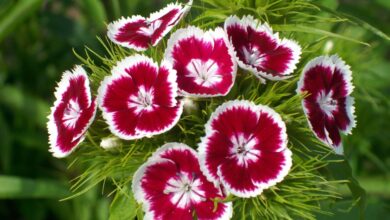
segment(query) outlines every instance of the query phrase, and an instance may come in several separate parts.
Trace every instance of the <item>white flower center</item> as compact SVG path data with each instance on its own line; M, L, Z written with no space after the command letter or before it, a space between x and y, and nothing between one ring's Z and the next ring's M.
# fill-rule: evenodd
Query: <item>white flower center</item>
M210 59L209 58L206 62L202 60L198 59L192 59L188 64L186 67L188 71L188 76L195 78L195 83L202 86L209 87L213 85L222 81L222 77L221 76L217 74L218 69L218 65L214 60Z
M262 65L265 60L264 56L261 54L257 47L252 47L248 48L244 46L242 47L242 51L244 54L244 56L246 63L252 66L258 67L262 67Z
M139 89L138 94L136 95L131 95L128 102L128 107L131 108L135 108L135 113L138 114L142 111L151 111L153 108L153 91L151 88L148 92L142 85Z
M73 129L76 125L76 123L78 120L82 112L82 111L78 102L77 101L77 100L70 99L68 104L66 108L65 109L64 114L62 119L64 124L67 128Z
M331 91L328 93L324 92L326 91L321 91L318 96L317 98L317 102L325 114L330 117L333 115L332 113L337 110L337 100L333 99L333 91Z
M254 148L254 147L258 142L256 138L245 138L243 134L238 134L240 135L234 136L231 138L231 142L233 146L230 150L230 156L237 159L238 164L242 166L247 166L248 161L249 162L253 162L257 161L259 156L260 156L261 151Z
M202 201L205 201L205 192L199 188L203 182L193 174L191 175L187 173L183 172L177 174L177 176L170 178L165 186L164 193L171 195L170 201L179 208L183 209L187 208L192 204L196 204Z
M143 27L141 28L137 31L138 33L146 36L150 36L154 33L157 28L159 28L162 22L161 20L154 20L156 21L147 22L147 27Z

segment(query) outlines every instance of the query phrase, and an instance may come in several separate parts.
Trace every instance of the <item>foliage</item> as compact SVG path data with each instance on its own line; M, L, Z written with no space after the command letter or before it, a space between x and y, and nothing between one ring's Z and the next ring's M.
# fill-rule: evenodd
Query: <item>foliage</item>
M67 170L63 162L51 158L47 150L47 139L45 129L45 118L53 98L51 92L62 71L69 68L78 61L69 52L72 47L84 57L97 63L90 64L95 92L99 82L108 72L114 62L110 54L93 36L102 36L106 23L123 15L146 14L162 6L167 2L153 5L154 1L126 1L114 0L109 2L80 0L76 6L70 1L56 2L4 0L0 4L0 115L1 159L0 172L10 176L4 178L12 187L3 189L8 198L29 198L29 200L0 201L0 216L5 218L38 219L105 219L108 214L108 200L98 195L110 196L110 219L116 219L124 214L141 217L142 212L139 206L135 208L128 186L132 173L165 138L170 139L169 134L163 135L155 143L133 142L122 142L119 147L110 151L104 151L98 146L101 135L109 136L101 117L94 125L86 142L71 159L71 171ZM354 95L357 99L358 128L354 130L354 135L345 139L346 156L352 167L339 158L327 157L326 148L321 147L302 125L306 123L302 118L295 118L299 113L299 97L294 96L294 79L291 84L277 83L265 86L253 84L247 74L240 73L240 83L235 89L253 88L242 96L258 103L269 104L282 114L288 125L291 149L300 157L294 157L294 169L286 181L291 181L294 189L286 188L287 184L280 184L265 194L267 200L257 198L246 202L245 208L238 215L255 213L267 216L263 207L271 208L282 217L293 219L297 216L313 218L312 214L306 210L322 212L333 212L342 219L349 217L335 210L350 210L350 203L343 203L351 194L339 185L353 175L351 169L371 195L379 195L378 199L369 200L368 216L388 215L381 208L390 194L386 190L386 178L381 176L389 175L390 165L388 142L385 134L389 132L388 118L390 76L386 75L389 65L386 56L389 50L389 43L380 36L388 32L389 8L387 1L357 1L352 4L346 1L296 1L239 0L233 5L220 0L205 0L203 4L195 0L196 8L189 16L200 15L194 23L204 27L217 25L233 11L239 14L250 13L270 22L275 30L296 39L305 46L301 67L308 59L323 53L339 53L353 68L355 89ZM185 131L174 141L185 140L194 148L203 131L202 123L206 121L210 113L222 100L198 100L199 107L206 110L196 115L185 115L173 132ZM324 159L296 163L309 153L303 146L316 150ZM58 203L48 200L72 196L66 192L68 179L80 176L72 181L73 199ZM308 192L310 196L318 193L318 200L308 203L307 188L301 186L303 179L306 185L322 191ZM113 45L106 45L109 50L113 50L117 59L130 53ZM157 60L161 60L158 56L164 48L163 44L159 49L147 52ZM344 200L330 204L320 201L329 197L337 199L342 196ZM28 190L18 190L13 180L29 186ZM41 191L30 188L42 184L54 184ZM81 51L84 44L91 48L87 56ZM343 16L339 11L361 17L357 19ZM96 58L91 51L95 51L107 60ZM384 33L376 32L368 23L373 24ZM282 212L280 206L288 206L288 213ZM323 180L318 173L329 176L329 180ZM258 88L262 96L256 96L254 88ZM227 100L236 96L233 89ZM282 86L284 92L274 91ZM288 204L299 204L298 209ZM206 6L208 13L201 13ZM224 8L217 11L211 7ZM127 212L117 208L126 207ZM103 38L103 44L110 44ZM363 46L368 42L372 47ZM195 121L199 126L191 126ZM290 137L300 137L296 141ZM326 48L333 44L332 50ZM321 5L332 9L324 9Z

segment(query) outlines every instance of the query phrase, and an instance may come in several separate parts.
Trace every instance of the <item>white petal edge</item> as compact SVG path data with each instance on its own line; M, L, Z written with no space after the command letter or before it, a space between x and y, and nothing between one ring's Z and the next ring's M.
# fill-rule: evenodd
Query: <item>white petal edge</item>
M176 107L178 104L178 108L176 116L172 123L168 124L163 128L161 130L155 131L150 132L150 131L139 129L136 126L136 131L140 133L144 134L145 137L149 137L163 133L169 130L175 126L180 119L181 116L183 112L184 107L184 103L180 101L179 102L175 99L178 95L178 91L177 78L176 70L173 69L171 63L166 60L163 60L159 68L164 68L169 72L168 77L168 81L171 85L171 89L170 93L172 94L171 103L171 107Z
M198 144L198 148L197 148L200 166L200 169L207 179L209 181L214 183L214 185L218 185L220 184L219 177L212 174L211 173L208 169L206 165L206 151L208 147L208 140L210 136L214 135L214 132L216 132L212 127L212 122L219 117L219 115L227 110L237 107L247 108L251 109L253 108L257 109L255 104L253 102L244 100L234 100L232 101L228 101L222 104L216 108L216 109L211 115L209 119L205 125L205 136L201 138L201 142ZM255 111L258 116L259 118L259 112Z
M152 161L149 157L149 160L140 166L134 174L132 180L132 184L131 186L134 197L137 202L142 204L143 209L145 213L144 219L148 219L152 220L155 219L153 210L151 210L149 202L146 198L146 194L142 188L141 185L142 178L143 178L147 168L150 166L163 163L173 163L173 161L167 159L159 158L154 158Z
M187 26L189 27L179 29L171 35L168 41L166 51L165 49L164 58L174 66L175 60L172 56L172 53L175 46L183 40L192 37L194 37L203 41L211 43L211 45L214 45L215 40L223 39L224 42L227 47L230 58L233 65L231 74L233 74L232 83L225 93L212 94L198 93L189 93L183 90L179 90L179 94L186 97L198 98L199 97L205 98L223 96L227 95L230 91L234 84L237 72L237 62L236 62L234 49L232 45L228 39L227 35L223 29L219 27L215 28L214 30L210 29L206 31L194 26Z
M86 72L83 67L79 65L75 65L75 66L72 70L68 70L64 72L59 83L57 85L54 95L56 100L51 108L51 112L48 118L47 127L49 134L49 152L51 152L53 156L59 158L63 158L71 154L84 139L83 135L92 123L95 117L96 113L96 107L93 115L86 126L82 130L79 134L75 135L79 137L80 139L76 145L68 152L64 152L60 150L59 146L57 146L57 141L58 135L57 128L54 117L54 112L62 102L62 95L66 92L70 85L69 81L73 78L82 77L85 79L84 84L85 89L87 90L87 94L88 106L92 105L92 99L89 82L88 76ZM95 102L95 108L97 105Z
M171 3L169 4L164 8L159 11L152 13L147 20L149 22L156 20L168 13L170 11L176 9L180 10L179 11L175 16L176 17L172 18L170 22L161 34L161 36L151 45L153 46L157 45L161 40L173 27L179 23L182 18L187 14L192 6L192 0L187 3ZM176 23L172 23L172 21L176 21ZM183 5L185 6L183 8L182 4Z
M120 61L113 67L111 71L111 75L105 77L101 83L100 87L98 89L98 96L97 94L98 105L102 112L102 115L106 122L109 126L109 130L115 135L120 138L126 140L130 140L139 139L145 136L144 134L140 133L136 133L133 135L129 135L122 132L117 129L114 122L113 117L114 113L109 113L103 105L103 101L106 95L108 87L112 85L110 84L115 80L122 78L122 77L131 78L131 76L125 72L125 69L131 67L140 63L147 63L156 70L156 73L158 73L158 67L156 63L150 58L143 55L135 54L137 55L130 56L125 58Z
M307 72L314 67L321 65L322 66L330 67L332 70L332 74L334 73L334 69L337 68L339 69L347 85L346 108L348 119L349 117L350 122L346 129L340 131L345 134L351 134L354 127L356 127L356 120L354 102L354 97L349 96L352 92L354 88L352 84L352 73L349 66L336 54L331 56L326 55L317 57L309 61L305 66L302 72L299 80L297 84L297 88L296 90L297 94L301 94L305 91L302 91L303 86L306 75ZM325 139L319 137L313 128L308 118L309 110L306 108L304 102L306 101L302 98L302 108L305 114L310 128L316 137L331 148L334 149L335 153L341 155L343 154L343 147L341 142L339 146L334 146L331 142L326 128L324 128L324 132L326 137Z
M165 152L170 151L189 151L197 159L197 152L193 149L187 145L183 143L174 142L170 142L165 144L156 150L148 159L144 164L140 166L133 176L132 184L132 188L133 194L138 203L142 203L145 214L144 219L152 220L155 219L154 215L152 210L150 210L150 206L146 199L145 193L141 187L141 180L147 168L147 167L160 163L170 162L175 163L174 161L161 157ZM229 206L231 207L227 207L228 209L224 216L232 216L232 205ZM219 218L222 220L223 218Z
M226 206L225 213L224 211L223 215L216 219L217 220L228 220L232 218L233 214L233 204L232 202L229 202L225 203L220 203L223 204ZM200 220L202 220L201 218Z
M270 115L273 120L281 129L281 136L282 142L280 146L276 151L277 152L288 150L287 146L288 140L286 129L286 126L281 117L276 111L269 107L264 105L257 105L251 101L243 100L235 100L226 102L219 106L217 108L211 115L205 126L205 136L201 138L201 141L198 145L198 154L201 172L206 176L207 180L214 183L215 186L221 184L220 176L214 176L208 169L206 165L206 154L208 143L208 139L218 131L213 130L212 126L212 122L218 118L220 114L230 109L239 107L242 108L249 109L258 115L258 118L260 118L262 113ZM249 196L256 192L250 193L242 193L235 191L236 195L240 195L243 197L247 194ZM232 188L224 184L226 183L221 183L227 188ZM257 193L260 192L260 194L262 190L258 190Z
M225 180L224 176L221 171L219 165L217 173L223 186L225 187L226 191L230 194L232 194L238 197L245 198L255 197L259 195L263 192L263 189L255 184L254 182L250 180L256 187L254 190L239 190L233 189L233 188L229 182Z
M284 80L292 77L290 74L295 70L299 61L301 52L301 48L297 42L293 40L284 38L280 41L279 33L274 33L271 27L266 22L262 24L261 22L250 15L243 16L241 19L235 15L232 15L226 19L224 24L224 28L227 33L228 26L236 25L240 26L245 29L249 26L253 29L257 31L266 33L269 38L276 40L277 44L285 46L291 49L293 56L288 65L287 70L280 74L284 76L275 76L266 72L260 71L250 65L246 64L239 59L237 55L237 51L235 51L235 56L238 63L241 68L249 71L255 75L259 79L262 84L265 84L265 79L272 80ZM228 40L232 43L231 39Z
M288 174L291 169L292 165L292 152L290 149L286 148L283 151L283 155L285 159L285 163L282 167L282 169L276 177L277 178L272 179L269 181L264 183L262 182L259 183L255 182L253 182L264 190L269 188L283 181L284 179Z
M144 51L148 49L148 47L140 47L133 44L129 44L129 42L120 42L115 39L116 35L119 33L119 29L123 27L125 24L134 22L139 21L145 21L147 20L143 17L139 15L135 15L131 17L122 17L119 19L108 24L107 31L107 35L110 40L116 44L120 45L127 48L133 49L139 52L142 51Z

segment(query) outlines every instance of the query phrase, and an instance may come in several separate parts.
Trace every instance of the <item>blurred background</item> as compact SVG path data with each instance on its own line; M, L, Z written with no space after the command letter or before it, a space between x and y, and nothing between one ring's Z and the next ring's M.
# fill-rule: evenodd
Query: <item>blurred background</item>
M0 219L24 220L59 219L75 219L79 220L108 219L109 199L101 195L100 189L93 189L76 199L60 202L59 200L69 195L70 180L78 175L77 169L67 170L67 161L53 158L48 151L46 120L51 105L54 100L53 94L56 82L60 79L62 72L79 63L73 54L72 48L83 55L84 45L103 53L95 36L104 36L106 23L120 17L135 14L146 15L164 6L168 1L148 0L51 0L0 0ZM351 136L345 139L346 154L356 177L367 191L367 219L390 219L390 56L390 46L389 42L358 26L351 27L339 26L331 30L371 43L370 47L329 39L327 43L335 51L352 56L346 58L354 73L355 92L358 121L358 125ZM364 20L390 36L390 0L326 0L316 1L340 12L344 12ZM331 217L321 216L320 219L358 219L358 210L343 204L332 207L336 215Z

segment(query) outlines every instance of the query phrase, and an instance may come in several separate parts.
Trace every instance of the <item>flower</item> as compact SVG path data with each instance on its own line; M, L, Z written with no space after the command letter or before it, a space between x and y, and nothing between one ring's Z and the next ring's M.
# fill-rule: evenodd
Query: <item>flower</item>
M126 18L122 18L109 24L107 34L110 40L119 45L139 51L143 51L148 49L149 45L155 46L187 13L190 9L193 1L191 0L183 6L178 3L173 3L169 4L164 8L157 12L152 13L148 19L138 15Z
M61 80L58 84L55 93L56 100L51 108L51 113L48 117L48 121L47 125L49 136L50 152L52 152L53 156L59 158L68 156L71 152L75 150L79 143L83 141L86 131L95 117L97 104L95 99L92 100L88 78L87 74L81 66L77 66L71 71L65 71L62 76Z
M224 96L229 92L234 82L237 68L234 58L234 53L225 33L222 28L217 28L213 30L204 31L196 27L191 26L184 29L180 29L173 34L168 41L168 45L164 57L173 64L173 68L177 71L180 93L186 96L201 97Z
M135 55L126 58L118 62L111 71L112 75L106 76L98 90L98 104L103 113L103 117L107 122L112 133L121 138L128 140L141 138L163 133L172 128L177 122L182 114L183 108L182 104L176 100L177 92L176 74L169 63L163 60L160 67L149 58L142 55Z
M224 26L227 34L235 49L237 62L241 68L251 71L256 76L264 83L264 78L271 80L279 80L288 78L295 68L299 60L301 52L301 47L296 42L289 39L280 39L278 33L274 33L267 23L262 24L251 16L244 16L241 20L236 16L231 16L226 19Z
M297 93L301 93L307 92L308 94L302 101L302 105L310 126L316 136L322 141L333 148L337 154L343 154L343 149L341 140L340 131L346 134L351 133L352 128L355 127L354 105L353 107L354 99L349 95L353 92L352 77L352 73L349 66L340 58L336 55L330 56L320 56L310 61L304 68L300 79L298 83Z
M270 187L283 180L290 170L292 163L292 153L287 147L287 140L286 127L280 116L273 110L266 106L260 105L256 105L252 102L235 100L229 101L219 106L211 116L205 127L206 135L202 139L198 149L200 165L202 171L209 181L220 182L225 187L227 191L239 197L254 197L261 194L263 190Z
M221 199L225 197L221 191L221 187L217 187L212 183L207 181L206 177L201 172L199 166L198 157L196 151L184 144L180 143L167 143L158 149L145 164L142 165L135 173L133 177L132 188L135 198L138 202L143 203L143 207L146 214L144 219L148 219L173 220L177 219L184 220L192 220L194 213L199 220L228 219L232 217L232 202L222 203L217 203L217 207L214 211L214 203L212 199L217 198Z

